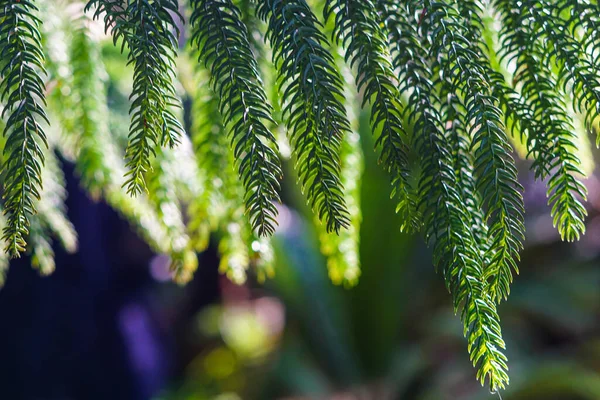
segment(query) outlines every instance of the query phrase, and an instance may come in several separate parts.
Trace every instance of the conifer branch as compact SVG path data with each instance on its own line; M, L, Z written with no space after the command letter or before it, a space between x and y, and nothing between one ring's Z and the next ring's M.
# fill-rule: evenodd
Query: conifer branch
M40 14L45 16L41 29L43 50L45 54L45 66L47 73L46 89L47 93L47 105L46 109L51 125L48 134L51 141L54 132L58 133L61 138L54 141L62 155L71 161L75 160L74 155L68 152L68 148L72 147L76 136L75 117L77 108L73 101L73 72L69 60L71 40L71 25L77 25L77 21L73 22L67 17L71 16L67 9L67 5L60 1L39 0Z
M6 225L3 231L3 239L7 242L6 251L11 257L18 257L26 248L26 238L29 232L30 217L36 213L35 202L39 198L42 187L42 172L44 161L44 150L48 145L45 132L41 124L49 122L43 107L45 103L45 85L40 74L44 74L44 57L39 29L41 21L36 15L37 8L31 0L0 0L0 101L6 103L0 118L7 118L3 133L6 138L4 149L5 158L2 168L4 211L7 218Z
M504 130L502 112L495 104L489 83L490 79L486 69L477 61L481 59L481 49L467 39L472 29L478 29L460 15L455 1L439 2L426 1L428 27L432 42L431 51L435 54L446 54L446 58L438 58L442 78L451 81L454 93L464 93L465 119L469 124L468 132L475 150L475 169L478 189L482 194L482 198L491 237L490 256L491 263L486 272L492 281L489 289L497 301L508 296L513 270L517 270L517 263L524 238L523 201L520 191L521 187L517 180L517 171Z
M363 93L363 105L371 101L371 122L373 132L378 132L376 143L381 149L381 162L392 177L393 195L397 200L397 211L402 217L401 231L410 233L419 232L422 218L418 211L416 193L411 184L410 169L408 158L408 138L403 126L400 94L396 86L387 43L387 31L379 24L376 6L371 0L327 0L325 7L325 20L334 15L335 25L334 34L339 42L346 48L346 59L350 66L356 66L356 78L358 90Z
M172 107L180 107L173 82L174 76L174 59L176 55L178 30L173 16L180 17L176 0L127 0L126 4L117 0L90 0L85 9L97 8L93 16L104 15L105 29L111 31L115 42L122 39L122 47L129 47L128 62L134 66L134 79L130 110L131 122L129 134L130 141L126 150L127 166L128 170L125 184L129 193L135 196L143 192L146 186L143 174L151 168L151 159L155 154L157 147L165 145L173 147L179 142L183 128L172 111Z
M555 4L557 14L571 34L571 36L577 40L585 51L588 60L593 66L596 71L600 66L600 16L599 12L600 8L596 1L588 0L558 0Z
M196 247L203 250L207 245L211 233L217 233L219 237L219 252L221 256L219 270L237 284L242 284L246 281L249 268L254 261L260 265L259 276L262 280L273 273L262 254L270 249L267 236L259 239L254 236L250 224L243 218L244 210L243 204L244 194L243 184L239 180L234 169L234 152L229 144L219 109L221 103L208 86L196 84L193 106L192 137L194 150L197 155L198 167L205 180L203 184L203 193L194 200L190 206L191 218L189 228ZM208 71L198 69L196 83L206 82L209 75ZM252 245L259 247L256 251L252 250Z
M250 222L259 235L271 235L275 228L277 211L274 203L280 202L279 193L279 180L283 177L278 156L272 148L276 148L275 138L266 124L272 121L270 108L258 72L258 67L251 50L246 26L242 23L239 9L229 0L193 0L191 22L193 29L192 41L196 44L205 63L210 65L213 89L220 97L220 110L225 124L229 125L229 133L240 178L244 185L246 209Z
M440 88L441 105L440 109L441 119L451 151L454 171L457 181L457 188L461 193L470 216L473 235L484 257L485 265L489 264L490 259L489 248L491 243L485 218L481 197L477 189L473 156L471 150L473 144L469 135L464 113L465 107L458 95L452 92L449 81L437 82Z
M128 31L127 42L130 49L129 60L134 66L134 80L130 112L132 119L130 130L130 141L126 151L128 172L125 184L132 195L139 194L145 187L144 174L150 167L150 157L154 155L156 146L167 145L172 148L178 143L183 129L172 110L173 107L181 107L173 86L174 73L174 59L177 47L177 37L174 32L178 33L175 23L171 14L178 15L177 0L156 0L152 2L145 0L137 0L128 5Z
M358 113L358 95L355 87L352 83L352 73L348 67L344 66L344 61L341 56L336 58L337 63L347 83L345 86L346 108L352 131L345 135L341 148L341 177L344 188L344 196L350 214L349 218L350 223L347 229L335 234L329 233L322 225L317 223L317 231L319 236L321 252L327 257L327 266L330 279L335 284L342 284L347 287L351 287L357 284L361 273L360 248L360 239L359 234L362 221L361 202L361 182L364 159L360 143Z
M505 48L503 56L515 59L517 67L514 79L522 85L521 92L531 110L531 119L535 124L528 132L527 142L529 151L534 157L533 167L538 178L548 178L548 195L553 221L563 239L570 241L576 240L585 230L584 220L587 212L578 197L585 200L587 193L585 186L577 179L577 175L581 175L580 162L574 154L574 130L572 121L566 110L564 99L556 90L558 85L551 72L544 64L545 50L532 34L532 26L535 22L529 13L534 11L530 9L520 11L509 7L508 3L497 0L496 5L502 16L505 26L504 30L501 34Z
M340 147L345 133L349 131L349 124L341 101L343 84L332 57L323 45L328 41L319 28L319 22L305 0L261 0L257 10L258 16L268 23L267 37L274 50L274 61L279 71L279 82L285 106L283 112L287 119L287 124L292 145L296 159L296 166L303 191L307 192L310 205L320 220L326 222L327 230L336 232L348 226L349 222L340 176Z
M96 200L103 198L112 207L122 215L135 227L142 237L156 252L167 252L168 235L158 216L145 196L131 197L122 192L122 187L126 170L122 161L123 156L109 129L108 123L109 117L105 84L104 80L106 73L102 59L100 45L89 29L92 21L79 14L73 25L71 48L69 56L70 68L73 72L71 100L75 106L74 121L73 125L78 128L69 135L74 137L66 151L74 156L76 171L80 178L82 187Z
M484 276L481 246L472 228L475 215L458 184L459 178L456 174L456 155L452 154L453 147L450 140L459 130L444 134L444 125L436 105L441 103L434 87L426 49L422 42L423 38L417 30L415 21L408 17L418 8L417 2L412 2L408 8L393 12L394 4L379 2L379 8L387 12L386 23L397 45L393 47L394 63L400 68L401 88L412 88L406 107L407 119L414 124L414 129L420 133L415 137L421 159L422 175L419 185L420 206L424 217L425 238L428 244L433 246L435 264L442 272L448 288L453 297L455 310L460 310L472 363L477 369L477 377L483 383L488 378L492 392L504 388L508 381L506 358L502 351L505 346L501 336L499 320L493 299L487 292Z
M596 72L600 66L600 63L594 63L589 58L588 49L573 36L561 17L563 9L557 3L545 1L536 2L527 1L525 7L529 7L533 24L532 28L544 35L546 39L542 43L546 52L545 56L541 61L545 62L546 68L550 70L556 65L558 66L558 77L557 81L566 92L568 84L572 94L573 106L576 111L584 113L586 126L590 130L593 123L600 115L600 81L597 76ZM574 5L577 6L577 1L573 1ZM600 138L596 139L600 144ZM583 15L587 15L586 11Z
M89 22L85 16L81 16L72 34L70 62L73 73L72 95L70 97L76 105L76 111L74 117L74 124L78 127L73 144L72 152L76 157L76 170L81 180L81 184L94 200L106 195L121 177L115 175L125 170L118 157L110 157L118 152L112 140L107 122L109 112L106 101L106 93L103 77L105 73L98 42L90 35Z

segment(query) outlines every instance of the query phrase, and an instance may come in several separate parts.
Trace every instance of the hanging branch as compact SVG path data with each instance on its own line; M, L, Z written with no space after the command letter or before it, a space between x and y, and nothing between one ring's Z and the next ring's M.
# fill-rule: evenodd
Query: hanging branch
M422 217L417 208L418 201L415 190L411 185L410 168L408 158L408 138L403 126L400 94L394 82L396 78L393 72L386 38L388 34L379 22L376 8L371 0L327 0L325 7L325 20L334 14L335 26L334 36L346 47L346 59L350 66L356 66L356 79L358 90L363 93L363 107L367 102L371 102L371 117L372 131L379 133L375 144L381 148L381 162L392 177L393 195L397 201L397 211L402 219L401 231L409 233L419 232Z
M44 56L42 50L39 28L41 21L35 14L37 10L33 2L27 0L16 2L12 0L0 0L0 101L5 102L1 117L7 119L3 134L7 139L3 150L6 155L2 169L4 210L7 219L2 238L7 242L6 251L13 257L19 257L26 247L26 237L29 232L29 218L36 212L34 201L39 198L42 187L42 170L44 162L43 148L48 146L44 130L40 124L44 122L49 123L43 107L45 103L44 83L40 74L44 74Z
M464 93L465 119L469 124L468 133L473 142L478 189L481 193L492 242L489 250L491 259L491 263L486 272L496 282L490 287L494 297L499 300L508 296L512 273L516 266L524 238L523 207L523 200L520 193L521 187L517 180L517 172L504 129L502 112L495 104L495 100L492 96L489 76L478 61L481 56L481 50L467 39L470 27L469 20L460 14L455 1L433 2L427 1L425 5L427 12L427 19L425 23L432 41L431 51L435 54L445 54L446 58L437 66L443 78L451 81L453 92ZM464 10L470 14L470 10Z
M433 247L434 263L442 273L448 289L452 295L455 311L460 311L471 360L477 369L477 375L482 384L488 379L492 392L504 388L508 381L506 357L502 352L505 346L501 333L499 319L493 299L487 292L483 269L484 265L479 234L473 227L473 221L478 218L472 205L478 198L467 199L468 194L464 187L457 184L463 171L457 169L456 164L462 145L458 143L452 144L461 127L455 126L445 132L445 125L436 105L441 104L429 65L427 48L416 28L417 24L407 16L415 13L417 2L411 2L409 7L397 12L391 2L383 1L378 5L387 17L386 22L392 33L399 41L393 52L395 64L400 67L401 89L412 88L406 107L407 118L417 132L416 143L421 159L422 177L419 184L420 205L424 218L425 237L428 244ZM449 121L456 122L450 115L456 110L451 103L441 108Z
M280 202L279 193L282 173L278 156L273 149L277 147L273 135L265 124L272 122L271 111L258 72L258 66L250 48L246 26L242 23L239 9L229 0L193 0L191 4L193 10L190 22L193 30L192 42L196 44L205 63L210 66L213 89L215 93L219 93L220 104L219 108L225 124L229 125L229 134L240 179L244 183L246 209L250 222L259 235L271 235L275 228L277 212L274 204Z
M151 168L151 160L158 146L174 147L179 141L183 129L173 112L173 108L180 107L173 82L176 51L178 46L177 39L179 32L173 16L180 17L176 0L128 0L125 4L118 0L90 0L86 6L86 11L95 8L94 18L104 15L105 29L112 32L114 42L122 40L122 50L126 45L129 49L128 63L134 65L133 88L131 96L129 144L126 150L127 166L128 170L125 184L129 193L134 196L143 192L146 187L144 173Z
M542 44L531 34L535 20L532 14L536 14L535 7L520 11L508 8L506 2L497 1L496 5L502 16L506 28L500 33L504 44L503 57L515 59L517 67L514 80L522 85L521 92L531 111L530 119L535 125L528 130L527 144L528 150L534 157L533 168L538 178L548 179L548 197L554 224L564 240L572 241L578 238L585 230L584 220L587 214L585 208L578 198L586 199L587 190L577 177L582 175L580 168L580 162L574 154L575 147L574 143L575 137L572 118L567 113L564 97L557 90L558 85L550 69L541 61L548 55ZM563 74L571 75L565 71L562 67Z
M292 146L294 150L299 179L313 209L321 221L325 221L328 231L337 231L348 226L349 221L340 178L340 147L344 134L349 131L349 124L342 102L342 81L331 55L323 45L328 41L318 27L318 21L304 0L262 0L259 4L257 13L268 25L267 37L274 50L274 62L278 68L282 97L285 104L284 110Z

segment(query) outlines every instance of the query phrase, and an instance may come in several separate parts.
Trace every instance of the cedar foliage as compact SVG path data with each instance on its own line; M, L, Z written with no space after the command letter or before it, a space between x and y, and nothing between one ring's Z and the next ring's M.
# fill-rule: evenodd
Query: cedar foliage
M175 280L188 281L197 265L196 252L206 248L211 231L219 234L223 272L236 282L244 282L251 266L262 280L272 274L269 237L276 233L283 173L278 124L285 127L299 184L316 217L324 254L328 257L333 282L355 285L359 276L360 180L362 161L353 102L367 108L380 162L389 177L403 232L423 233L463 322L469 353L479 380L497 392L510 381L496 304L508 297L525 236L523 200L511 144L525 147L536 177L545 181L553 222L564 241L578 240L585 231L586 190L576 144L576 125L594 133L600 112L600 7L596 0L313 0L189 0L90 0L85 4L64 0L0 0L0 104L2 108L2 228L6 254L0 264L5 271L8 259L30 251L34 265L44 274L54 270L51 237L57 238L68 250L75 251L76 237L65 215L65 190L58 155L74 162L83 186L93 198L102 198L126 217L157 252L170 254ZM124 147L109 128L104 65L95 28L97 21L127 58L133 76L128 144ZM188 138L180 114L182 95L192 99L192 121ZM194 87L183 87L178 77L187 74Z

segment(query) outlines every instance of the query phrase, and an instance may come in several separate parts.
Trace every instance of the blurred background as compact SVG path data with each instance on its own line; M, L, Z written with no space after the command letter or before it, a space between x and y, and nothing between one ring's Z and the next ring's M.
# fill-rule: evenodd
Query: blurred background
M216 239L199 259L199 267L192 282L182 287L170 282L168 259L151 251L116 213L104 203L91 201L81 189L72 165L64 159L68 193L68 215L79 235L79 252L70 255L56 247L56 273L44 279L29 267L29 258L13 261L0 300L0 398L58 400L84 399L229 400L278 399L387 400L498 399L479 385L470 364L459 318L453 314L450 297L432 265L430 253L420 238L401 234L393 203L389 199L389 180L377 163L365 114L359 124L366 164L361 189L362 216L360 253L362 272L358 286L351 289L332 285L325 261L319 250L317 234L297 187L285 182L285 203L273 243L276 255L275 277L259 284L255 278L238 287L220 274ZM511 385L502 395L504 399L600 400L600 180L593 174L586 180L590 193L588 233L578 244L561 243L548 213L544 183L535 182L527 161L519 161L527 212L527 241L511 298L499 307L509 360ZM127 135L127 75L122 57L109 42L103 53L108 73L112 131Z

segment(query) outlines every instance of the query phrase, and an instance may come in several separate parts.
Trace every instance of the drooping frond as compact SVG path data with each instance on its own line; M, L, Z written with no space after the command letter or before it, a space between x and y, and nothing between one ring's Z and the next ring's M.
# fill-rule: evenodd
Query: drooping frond
M400 67L401 86L403 90L412 89L406 107L407 118L417 132L416 141L421 159L422 176L419 185L420 206L422 211L426 241L433 246L435 264L443 274L448 288L453 297L455 309L460 310L472 362L477 369L478 379L483 383L487 378L493 391L503 388L508 382L506 359L501 350L505 347L501 335L499 320L494 302L486 289L482 252L472 225L475 215L459 185L459 178L456 173L454 149L450 140L454 134L451 129L447 133L436 105L440 103L429 66L426 47L418 31L416 22L408 17L417 8L413 5L396 13L386 21L398 43L393 52L396 64ZM392 11L392 3L379 3L383 10Z
M421 154L426 154L422 166L425 175L420 184L420 194L424 197L423 204L424 225L429 243L433 244L434 262L442 271L449 290L453 296L455 309L460 310L468 343L468 348L473 364L477 369L478 378L483 384L487 378L493 392L503 388L508 382L506 358L502 352L504 345L501 335L498 315L492 298L488 293L484 276L482 252L472 225L475 217L461 191L457 189L458 178L452 166L454 157L451 152L451 144L438 129L433 129L436 125L434 120L427 122L432 130L418 137ZM425 117L421 115L422 120L432 119L432 115Z
M2 238L7 242L6 251L13 257L17 257L26 249L26 237L29 232L29 219L36 211L34 203L39 197L42 187L42 172L44 161L44 147L47 147L46 136L41 124L48 121L43 105L45 104L45 87L41 74L45 73L43 64L44 60L39 29L41 21L36 15L37 10L34 3L28 0L17 1L9 0L0 0L0 101L5 104L1 117L7 122L2 133L6 138L4 149L5 156L2 170L4 209L7 219Z
M468 133L468 124L465 119L464 104L459 96L451 91L451 84L447 81L437 82L440 86L440 96L442 100L440 105L441 121L451 150L454 171L457 181L457 190L460 191L466 207L472 219L471 223L474 236L484 257L484 262L489 264L489 253L490 239L482 205L481 197L477 189L473 156L471 152L472 140Z
M472 220L473 234L483 255L484 265L488 265L492 255L490 251L491 240L489 233L481 196L477 187L474 155L472 151L474 138L470 133L470 122L467 107L461 92L455 92L456 87L449 75L440 74L434 79L433 83L438 89L440 117L451 151L454 169L457 181L457 188L461 193ZM466 0L459 3L458 10L466 19L464 38L469 42L476 43L477 39L481 34L482 22L479 15L481 4L477 1ZM489 77L495 72L489 68L480 56L479 61Z
M85 9L96 8L95 16L103 14L106 28L112 32L115 42L120 38L129 49L128 60L134 67L134 78L130 112L131 122L129 136L130 140L126 152L128 172L125 184L132 195L139 195L145 188L144 174L151 168L150 163L157 147L162 145L175 146L178 142L183 130L172 109L180 106L174 87L174 59L176 54L178 29L174 18L179 16L177 0L130 0L125 4L119 1L109 0L90 0Z
M258 72L258 67L251 50L246 26L242 22L240 12L231 0L193 0L191 21L193 32L192 41L196 43L206 64L210 64L212 82L215 93L219 94L220 104L219 108L225 122L229 127L229 133L240 178L245 188L246 212L253 227L261 235L271 235L274 231L277 212L274 203L279 202L279 180L283 177L278 156L272 148L276 148L275 138L267 126L271 119L271 111Z
M554 77L552 71L543 61L547 56L547 50L537 36L532 36L533 29L538 24L532 14L537 13L535 4L526 9L516 10L505 2L497 1L496 6L504 21L504 29L501 33L501 39L504 46L503 55L516 63L515 82L519 84L521 93L530 111L526 120L528 150L534 157L533 167L538 178L548 178L548 191L549 203L552 208L552 218L563 239L572 241L580 237L585 229L584 220L587 213L579 198L585 199L587 194L585 187L577 178L581 173L573 142L575 138L573 122L567 111L564 95L557 89L558 83Z
M61 169L60 163L54 152L50 149L44 149L44 156L45 164L42 172L43 188L39 198L34 200L34 206L37 212L29 217L29 225L27 254L31 255L31 264L43 275L49 275L55 270L54 253L52 246L54 238L58 239L63 249L70 253L77 251L77 235L73 226L67 216L67 211L65 203L67 195L65 178ZM8 265L9 255L2 251L3 255L0 259L0 287L3 282ZM2 140L0 147L0 153L4 148L6 140ZM0 223L5 227L6 219L2 217ZM50 148L55 146L52 141L50 136L49 141ZM3 163L6 156L0 158ZM3 125L0 119L0 128Z
M549 41L546 45L554 47L552 52L559 63L560 73L560 80L564 83L569 82L573 90L572 101L574 109L585 114L585 128L591 130L600 115L600 80L596 73L600 65L600 16L598 12L598 5L588 0L559 0L550 4L543 2L549 12L540 10L540 5L536 4L534 10L539 20L544 22L542 29ZM596 136L596 142L600 147L600 136ZM552 57L547 57L548 62ZM578 34L581 29L582 35Z
M447 179L454 177L456 189L472 219L476 219L475 208L468 205L476 199L467 195L474 195L472 186L461 184L461 174L471 171L462 169L470 164L465 157L465 142L468 140L462 106L459 99L451 90L447 81L435 82L431 73L426 44L418 31L418 22L408 16L418 13L414 3L402 7L389 0L380 0L378 4L390 33L394 66L400 71L400 90L408 97L407 105L404 111L406 120L413 125L417 143L426 139L427 135L440 136L446 145L445 150L452 161L450 165L454 174ZM433 186L433 182L426 182L430 171L423 169L420 185L420 196L425 195ZM423 213L436 206L433 197L423 198L420 204ZM435 240L435 227L430 223L425 226L425 238L430 243ZM428 159L428 154L422 154L423 168L435 162ZM472 183L470 178L466 183ZM439 90L436 86L442 86ZM425 138L419 137L425 134Z
M363 103L371 102L371 119L373 132L379 133L376 144L381 147L381 162L392 177L393 194L397 201L397 211L402 219L401 231L411 233L419 231L422 217L418 214L415 189L411 185L410 171L408 157L408 139L403 127L402 114L402 106L400 102L400 94L396 86L387 43L387 31L379 24L376 6L371 0L327 0L325 8L325 20L334 14L336 38L346 47L346 59L350 65L356 67L357 87L363 95Z
M173 83L174 58L177 46L177 38L174 33L177 29L171 13L178 15L177 0L164 0L151 2L143 0L138 0L128 6L128 14L131 32L127 41L130 50L129 59L134 65L134 79L131 110L132 122L130 129L130 142L125 153L128 160L127 166L129 170L126 184L130 193L137 194L144 188L143 172L149 168L149 159L154 147L159 144L174 147L178 142L183 129L170 108L179 106Z
M244 217L244 186L238 179L234 166L234 152L229 143L219 108L219 101L205 83L209 81L209 72L199 68L196 74L193 102L192 138L194 150L197 155L199 173L204 177L202 193L193 200L189 207L191 221L188 225L193 242L198 250L204 250L208 245L210 234L214 233L220 238L218 247L221 258L219 270L235 283L242 284L246 282L249 268L254 265L257 269L258 279L264 279L273 274L271 261L272 253L268 237L256 237L250 224Z
M497 181L508 180L514 182L513 189L505 185L505 190L499 189L508 195L502 201L503 206L497 211L499 216L514 214L512 218L509 218L492 228L496 232L486 233L488 228L485 222L489 215L481 223L482 208L479 192L466 189L466 198L473 210L475 231L485 256L484 261L489 267L484 270L485 280L492 295L498 302L508 297L513 278L511 269L519 273L517 263L519 259L518 251L522 248L522 240L524 239L523 210L521 195L514 190L520 186L516 181L516 169L510 154L503 163L501 156L497 161L502 165L507 165L505 178ZM468 43L477 43L478 38L484 38L472 50L482 73L489 85L487 95L489 100L494 99L497 103L492 105L494 116L491 121L501 121L515 128L519 122L524 124L518 109L513 108L521 104L518 94L505 84L503 76L492 64L498 61L487 57L493 53L488 51L485 33L486 27L483 18L485 4L479 0L458 1L457 9L466 19L464 38ZM507 130L502 126L503 133L498 130L493 131L497 137L496 144L488 148L494 158L494 151L507 152L512 150L506 139ZM470 164L476 164L472 161L463 162L472 158L468 152L459 151L459 163L462 171L471 170ZM461 187L475 188L469 172L459 174L465 181L461 182ZM474 148L475 138L470 135L463 135L469 149ZM451 90L452 81L441 78L447 90ZM476 124L479 122L466 119L462 125ZM466 118L469 118L467 104L462 104ZM504 243L499 251L493 247L499 243ZM462 102L457 94L451 94L452 98ZM480 140L488 140L483 135ZM474 157L479 157L476 152Z
M342 80L335 66L333 58L324 45L328 40L319 29L319 22L305 0L260 0L257 11L258 15L268 23L267 38L273 47L274 61L279 71L279 81L285 106L283 112L287 122L291 143L296 159L296 166L302 187L307 194L311 207L317 214L320 220L326 222L327 230L338 232L349 225L348 214L343 196L340 174L340 147L344 134L350 129L342 102Z
M348 83L345 87L346 105L347 113L352 129L344 138L341 149L341 177L344 188L344 196L349 212L349 219L350 223L347 229L341 231L337 234L328 232L322 225L317 223L317 230L319 235L321 252L327 257L327 264L329 276L334 284L342 284L349 287L356 285L361 274L360 253L359 249L360 243L359 233L362 220L362 215L360 206L361 186L361 181L363 169L363 157L358 130L359 124L356 106L358 101L354 85ZM347 83L352 81L352 75L348 68L340 68ZM344 64L342 59L338 64Z
M70 69L73 71L71 101L76 107L73 118L75 130L68 135L74 137L69 142L71 148L64 149L64 143L61 149L74 157L76 170L80 178L83 187L93 199L104 198L108 204L124 216L140 233L143 238L158 252L166 252L167 234L158 217L145 196L130 197L121 190L124 181L125 167L122 160L123 156L109 130L108 124L109 114L105 84L106 73L101 57L100 45L91 30L91 21L80 15L73 25L71 48L69 57Z
M503 125L503 113L497 106L491 90L489 74L479 61L482 57L481 50L477 45L468 40L473 31L479 29L475 10L464 9L470 2L429 2L425 3L427 16L424 25L432 42L432 53L445 55L437 58L435 68L439 70L441 78L450 82L454 93L464 94L465 120L469 124L467 130L475 150L475 169L478 189L481 193L490 235L492 242L489 250L491 263L486 272L493 282L489 288L496 299L507 298L513 270L517 270L518 253L524 239L523 202L517 177L517 172ZM464 18L459 12L459 7L471 16L471 20ZM474 1L472 7L478 8Z

